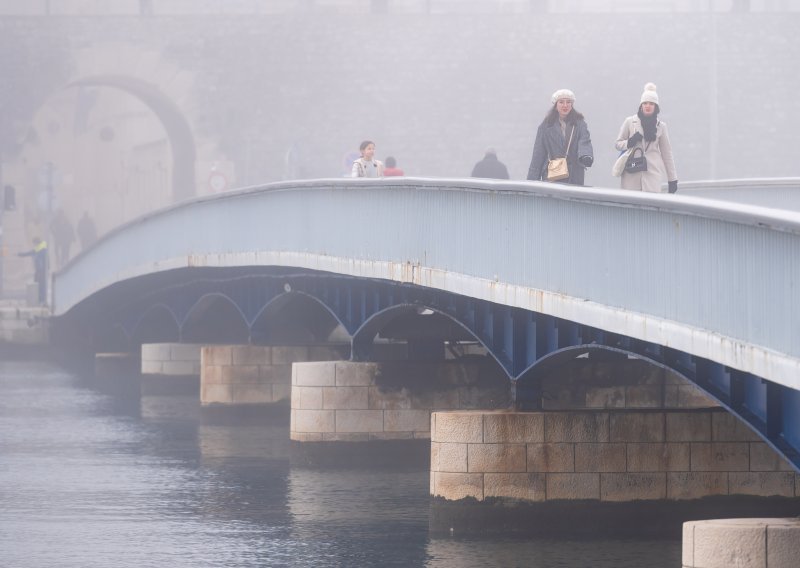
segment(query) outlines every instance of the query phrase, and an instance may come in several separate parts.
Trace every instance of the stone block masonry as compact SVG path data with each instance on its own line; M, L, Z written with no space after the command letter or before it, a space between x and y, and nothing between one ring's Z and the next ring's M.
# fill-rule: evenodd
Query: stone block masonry
M331 361L293 364L292 373L290 438L299 442L364 442L380 440L426 440L430 438L431 412L436 409L474 408L473 404L501 398L507 393L507 381L499 382L499 388L476 384L477 366L452 360L425 364L404 362L381 363L365 362ZM513 436L515 431L525 431L525 417L518 424L513 421L499 425L493 435L502 437ZM470 422L481 418L468 416L464 425L457 418L446 426L460 432L471 431ZM517 460L525 461L524 444L514 450ZM497 457L491 455L492 446L487 446L486 463L496 463ZM447 390L437 391L432 385L446 386Z
M198 344L168 343L142 344L140 370L142 380L141 384L143 393L164 395L173 394L188 394L197 392L200 382L201 369L200 364L200 351L202 346Z
M686 522L683 526L683 545L682 564L683 568L728 568L732 567L747 568L794 568L800 564L800 518L741 518L737 519L709 520Z
M47 308L38 307L20 306L10 304L4 305L0 303L0 344L7 343L14 345L46 345L49 340L49 325L47 321L49 314Z
M155 344L142 344L141 349L141 375L186 376L200 377L200 351L202 346L198 344L159 343Z
M347 346L337 345L279 346L232 345L202 346L201 355L201 405L249 405L283 403L288 403L291 393L291 371L293 363L299 361L326 360L336 360L346 357L349 351Z
M431 420L431 495L454 501L470 496L478 501L493 497L537 502L571 500L592 500L600 502L625 502L655 500L685 501L714 496L800 497L800 478L785 461L748 429L739 426L736 418L721 409L698 410L518 412L434 411Z

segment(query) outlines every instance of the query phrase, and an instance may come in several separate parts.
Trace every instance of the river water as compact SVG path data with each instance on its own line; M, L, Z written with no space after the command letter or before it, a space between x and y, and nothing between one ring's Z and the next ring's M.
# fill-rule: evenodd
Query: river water
M496 536L431 538L428 533L429 473L422 470L313 469L289 464L288 424L240 424L202 419L197 396L140 396L137 388L110 389L42 362L0 361L0 568L295 567L344 567L391 566L458 568L501 566L627 568L680 567L680 541L505 538Z

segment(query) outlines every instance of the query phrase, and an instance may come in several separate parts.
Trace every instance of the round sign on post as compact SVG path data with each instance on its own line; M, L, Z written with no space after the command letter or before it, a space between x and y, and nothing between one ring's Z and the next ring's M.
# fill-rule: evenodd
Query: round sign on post
M228 181L226 177L222 172L216 171L212 171L209 176L208 183L210 188L213 193L218 193L226 190L228 186Z

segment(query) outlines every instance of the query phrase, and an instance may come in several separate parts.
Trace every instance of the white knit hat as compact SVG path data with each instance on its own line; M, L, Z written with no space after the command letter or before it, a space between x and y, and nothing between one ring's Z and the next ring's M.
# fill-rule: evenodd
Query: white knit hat
M645 102L649 102L659 105L659 100L658 95L656 91L656 86L654 83L650 82L644 86L644 90L641 97L640 104Z
M568 99L574 102L575 100L575 95L571 90L567 89L560 89L553 93L551 99L551 103L554 104L560 99Z

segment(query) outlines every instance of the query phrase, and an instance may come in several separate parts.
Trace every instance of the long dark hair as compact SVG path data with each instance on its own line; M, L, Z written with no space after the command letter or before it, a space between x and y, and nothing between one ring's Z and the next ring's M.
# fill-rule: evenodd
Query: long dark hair
M551 126L557 123L559 119L559 114L557 108L557 103L554 103L547 113L543 121L547 126ZM573 107L566 117L565 122L572 124L584 119L584 116Z

